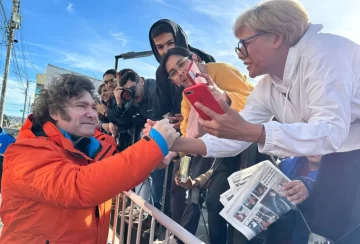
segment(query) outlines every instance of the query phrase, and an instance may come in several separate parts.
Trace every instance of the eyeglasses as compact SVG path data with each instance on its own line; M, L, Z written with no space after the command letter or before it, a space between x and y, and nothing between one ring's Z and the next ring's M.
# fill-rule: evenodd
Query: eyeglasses
M110 82L111 83L115 82L116 80L116 78L112 78L108 80L104 80L104 83L107 84Z
M181 72L186 68L187 68L186 66L186 62L188 59L188 57L185 57L183 58L177 62L176 66L169 72L169 76L168 79L172 80L178 77Z
M240 39L238 43L238 47L235 47L235 51L238 56L240 59L244 59L244 58L248 57L248 52L247 48L248 42L256 37L260 36L264 34L266 34L266 32L258 32L258 33L254 35L242 40Z

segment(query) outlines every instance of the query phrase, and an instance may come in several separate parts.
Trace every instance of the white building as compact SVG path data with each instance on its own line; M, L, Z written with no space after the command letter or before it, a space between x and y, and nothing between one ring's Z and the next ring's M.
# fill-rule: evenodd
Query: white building
M93 77L85 76L87 75L82 74L52 65L53 64L48 64L46 68L46 74L37 74L36 87L35 92L35 96L39 93L41 89L47 86L53 79L54 78L58 77L62 74L65 74L70 73L83 76L87 78L92 81L96 89L97 89L98 86L104 82Z

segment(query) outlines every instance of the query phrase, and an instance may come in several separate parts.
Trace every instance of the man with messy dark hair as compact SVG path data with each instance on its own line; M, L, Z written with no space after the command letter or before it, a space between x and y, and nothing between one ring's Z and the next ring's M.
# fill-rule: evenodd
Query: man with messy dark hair
M45 243L106 243L108 235L112 198L123 191L128 191L146 179L149 175L162 161L168 150L179 135L167 120L162 120L159 126L153 130L151 135L142 139L124 151L119 153L116 149L116 144L112 137L102 134L96 129L97 123L97 116L94 98L94 87L91 81L84 77L71 74L65 74L54 80L47 88L41 91L34 103L32 114L28 118L22 127L15 143L11 144L5 153L2 183L2 200L0 216L4 225L0 238L0 243L26 243L30 244Z

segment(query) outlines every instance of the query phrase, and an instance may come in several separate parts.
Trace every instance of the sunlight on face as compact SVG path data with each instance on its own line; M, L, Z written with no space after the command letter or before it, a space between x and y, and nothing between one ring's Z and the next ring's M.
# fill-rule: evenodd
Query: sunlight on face
M247 50L247 57L243 58L240 55L239 57L247 68L249 72L249 76L252 78L262 75L266 74L268 70L272 63L272 58L274 54L274 50L272 44L265 35L260 35L251 39L244 44ZM243 27L237 37L240 40L244 40L250 37L254 36L259 33L250 28Z
M163 57L167 52L169 50L175 47L175 42L174 37L172 33L163 33L153 38L154 43L160 56Z
M70 119L68 120L62 117L59 112L55 114L52 114L52 118L55 120L58 127L64 130L71 135L82 137L89 137L94 134L97 123L97 115L95 102L89 92L85 92L83 96L78 98L74 98L70 99L68 103L65 107L65 111Z
M187 78L186 73L186 71L189 66L191 62L191 60L186 57L185 57L178 55L173 55L168 58L168 59L166 63L166 70L169 75L169 77L176 85L184 87L188 87L192 85L191 81Z

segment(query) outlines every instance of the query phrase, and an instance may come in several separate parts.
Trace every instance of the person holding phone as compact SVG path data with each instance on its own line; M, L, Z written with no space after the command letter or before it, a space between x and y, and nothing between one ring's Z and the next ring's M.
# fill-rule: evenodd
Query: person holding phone
M251 142L258 142L259 152L281 156L296 156L323 155L314 189L309 199L312 211L309 221L311 231L339 243L358 243L360 236L360 217L359 200L360 180L358 176L360 171L359 159L360 155L360 46L352 41L337 35L321 33L322 25L312 24L306 9L298 1L270 0L257 5L239 16L234 24L234 34L239 40L235 50L239 57L247 67L250 77L264 76L259 82L250 96L244 109L239 113L223 103L225 114L219 115L198 103L198 107L211 117L211 121L200 120L200 124L208 134L199 139L179 138L171 150L200 154L209 157L222 157L236 155L247 148ZM278 121L270 121L274 116Z
M215 58L212 55L190 45L186 34L182 27L173 21L168 19L160 19L151 26L149 30L149 42L155 58L158 63L160 63L162 58L168 50L180 46L188 49L197 54L205 63L210 62L216 62ZM173 116L168 117L173 123L179 121L173 125L175 129L180 130L180 123L182 120L181 111L182 89L180 89L176 86L172 85L168 78L158 65L156 72L156 95L154 100L152 120L161 120L165 114L170 112ZM172 182L170 189L170 213L171 217L174 221L179 222L186 204L186 191ZM178 170L175 166L173 170L174 171Z
M160 67L167 73L163 74L171 80L173 86L181 88L188 88L193 86L193 82L188 78L187 72L190 65L196 65L199 69L199 71L207 74L212 77L212 81L208 82L208 89L219 99L226 101L235 111L240 111L245 105L246 99L253 89L253 87L246 78L247 77L243 75L234 67L225 63L201 63L197 55L184 48L176 47L168 51L163 58ZM226 222L219 214L222 208L219 195L228 188L227 177L236 170L236 157L225 159L214 175L212 181L217 183L209 183L222 186L209 189L209 196L206 200L209 217L209 230L211 243L221 244L226 242ZM187 98L183 95L181 106L181 112L184 118L180 126L182 137L195 138L201 137L204 133L198 123L198 114ZM192 215L185 211L180 225L181 225L195 235L200 216L200 212L198 207L194 208L188 207L193 210ZM211 165L214 160L213 158L205 158L200 155L192 156L191 166L192 170L200 165L208 165L207 170L210 169ZM184 153L179 153L172 152L166 157L170 160L175 157L181 157L185 155ZM194 178L206 172L206 170L197 175L191 175ZM196 190L190 194L199 194ZM187 219L186 216L192 216Z
M167 76L176 87L187 88L193 86L193 82L188 77L186 71L193 61L198 67L201 73L208 74L212 79L207 82L209 89L217 99L225 101L235 110L240 111L245 105L247 97L253 89L253 87L249 81L234 67L225 63L201 63L197 55L184 48L177 47L168 51L162 59L161 66ZM200 136L199 131L194 131L191 127L191 131L187 131L188 124L190 115L193 114L196 116L189 100L184 95L181 104L181 113L184 118L180 126L180 129L183 137L188 136L188 137L197 138Z

